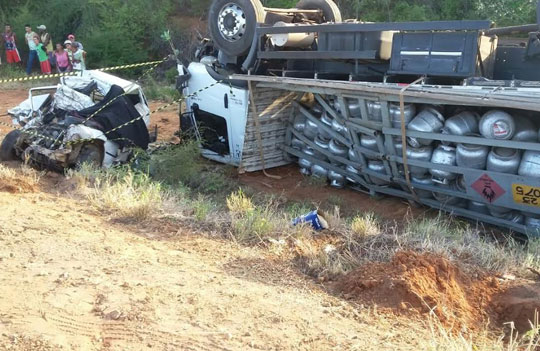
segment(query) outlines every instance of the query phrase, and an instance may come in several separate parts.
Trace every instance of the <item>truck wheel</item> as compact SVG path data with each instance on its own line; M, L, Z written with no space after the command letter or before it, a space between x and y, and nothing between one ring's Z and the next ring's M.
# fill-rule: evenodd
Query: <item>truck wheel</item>
M248 53L254 37L257 23L264 23L266 14L263 6L259 0L214 0L209 11L209 29L212 38L217 47L225 53L231 56L242 56Z
M342 17L339 8L334 1L330 0L300 0L296 6L298 9L313 10L322 10L323 14L322 22L333 22L337 23L342 22Z
M87 143L82 146L76 159L75 166L78 167L85 163L98 167L101 167L103 163L104 153L103 146L96 143Z
M0 161L12 161L18 159L15 150L15 145L21 133L20 130L13 130L6 135L2 142L0 146Z

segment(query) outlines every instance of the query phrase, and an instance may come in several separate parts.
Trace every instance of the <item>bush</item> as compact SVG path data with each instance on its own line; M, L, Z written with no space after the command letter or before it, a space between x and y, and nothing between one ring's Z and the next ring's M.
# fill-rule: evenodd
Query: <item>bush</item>
M149 163L150 173L154 179L164 182L169 185L178 185L180 182L188 185L198 185L200 180L200 175L203 169L203 164L200 156L198 144L195 142L189 142L174 146L155 152L152 156Z

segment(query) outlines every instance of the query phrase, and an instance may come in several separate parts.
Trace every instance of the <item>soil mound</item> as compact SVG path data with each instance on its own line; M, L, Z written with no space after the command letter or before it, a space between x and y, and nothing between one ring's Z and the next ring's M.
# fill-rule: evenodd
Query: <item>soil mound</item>
M383 308L400 313L426 313L433 311L444 326L461 329L465 328L473 330L485 326L485 322L493 316L494 310L491 304L493 296L502 292L497 279L480 273L473 275L464 272L445 258L431 254L420 254L413 252L401 252L396 254L390 263L375 264L367 265L347 275L337 283L338 288L347 298L359 300L366 303L374 303Z

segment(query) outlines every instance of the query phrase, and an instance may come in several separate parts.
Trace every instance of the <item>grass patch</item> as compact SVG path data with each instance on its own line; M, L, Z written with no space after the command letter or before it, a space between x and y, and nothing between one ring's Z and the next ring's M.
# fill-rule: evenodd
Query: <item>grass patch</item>
M196 185L200 178L204 166L203 161L199 155L199 149L196 141L182 144L169 147L158 151L152 154L148 164L150 175L156 180L171 185L176 185L180 183L188 185Z
M153 181L147 174L135 171L127 167L112 168L107 170L93 168L88 165L84 165L78 170L68 172L68 176L75 179L77 183L91 203L98 210L109 213L114 217L132 220L141 221L147 220L162 210L164 201L167 196L160 183Z
M232 236L235 241L244 243L255 242L263 242L276 228L276 221L275 219L276 213L271 202L265 207L259 207L254 205L251 198L247 197L242 190L238 190L227 197L226 201L231 219Z
M351 234L362 239L373 236L380 235L381 231L380 224L373 213L367 213L369 214L360 215L353 218L351 224Z
M45 86L58 83L58 78L53 78L49 79L45 79L39 80L39 84L34 81L19 82L7 83L0 85L0 89L28 89L36 86L37 85L41 86ZM22 65L14 64L2 64L0 67L0 79L7 79L22 78L27 76L25 71ZM35 75L41 75L41 73L34 72ZM22 101L25 99L21 99L21 103Z
M165 82L161 82L157 81L150 77L144 82L143 87L147 99L160 101L168 103L178 100L181 96L180 92L176 89L175 85L167 81Z
M193 212L194 219L198 222L203 222L207 221L210 213L215 209L215 205L208 199L203 195L199 194L197 198L191 202L191 205Z

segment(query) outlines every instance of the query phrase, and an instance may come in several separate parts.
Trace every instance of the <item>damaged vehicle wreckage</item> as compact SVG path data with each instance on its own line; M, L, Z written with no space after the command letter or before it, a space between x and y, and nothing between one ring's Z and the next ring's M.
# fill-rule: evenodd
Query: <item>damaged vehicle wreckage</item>
M205 39L197 50L195 62L179 67L178 88L186 97L186 109L180 115L180 128L200 139L203 157L239 167L241 172L261 171L296 162L303 174L323 179L336 188L347 186L366 193L395 196L459 216L505 228L530 237L540 236L540 46L540 3L537 23L498 28L487 20L371 23L343 19L338 6L331 0L301 0L291 9L265 8L259 0L214 0L209 10L209 39Z
M21 159L40 167L61 171L85 163L90 163L99 167L108 167L128 161L132 154L133 147L147 149L152 138L149 134L148 127L150 120L150 112L146 98L140 85L100 71L85 71L81 75L63 77L58 85L34 88L29 90L29 98L8 112L16 129L7 134L0 146L0 157L3 161Z

